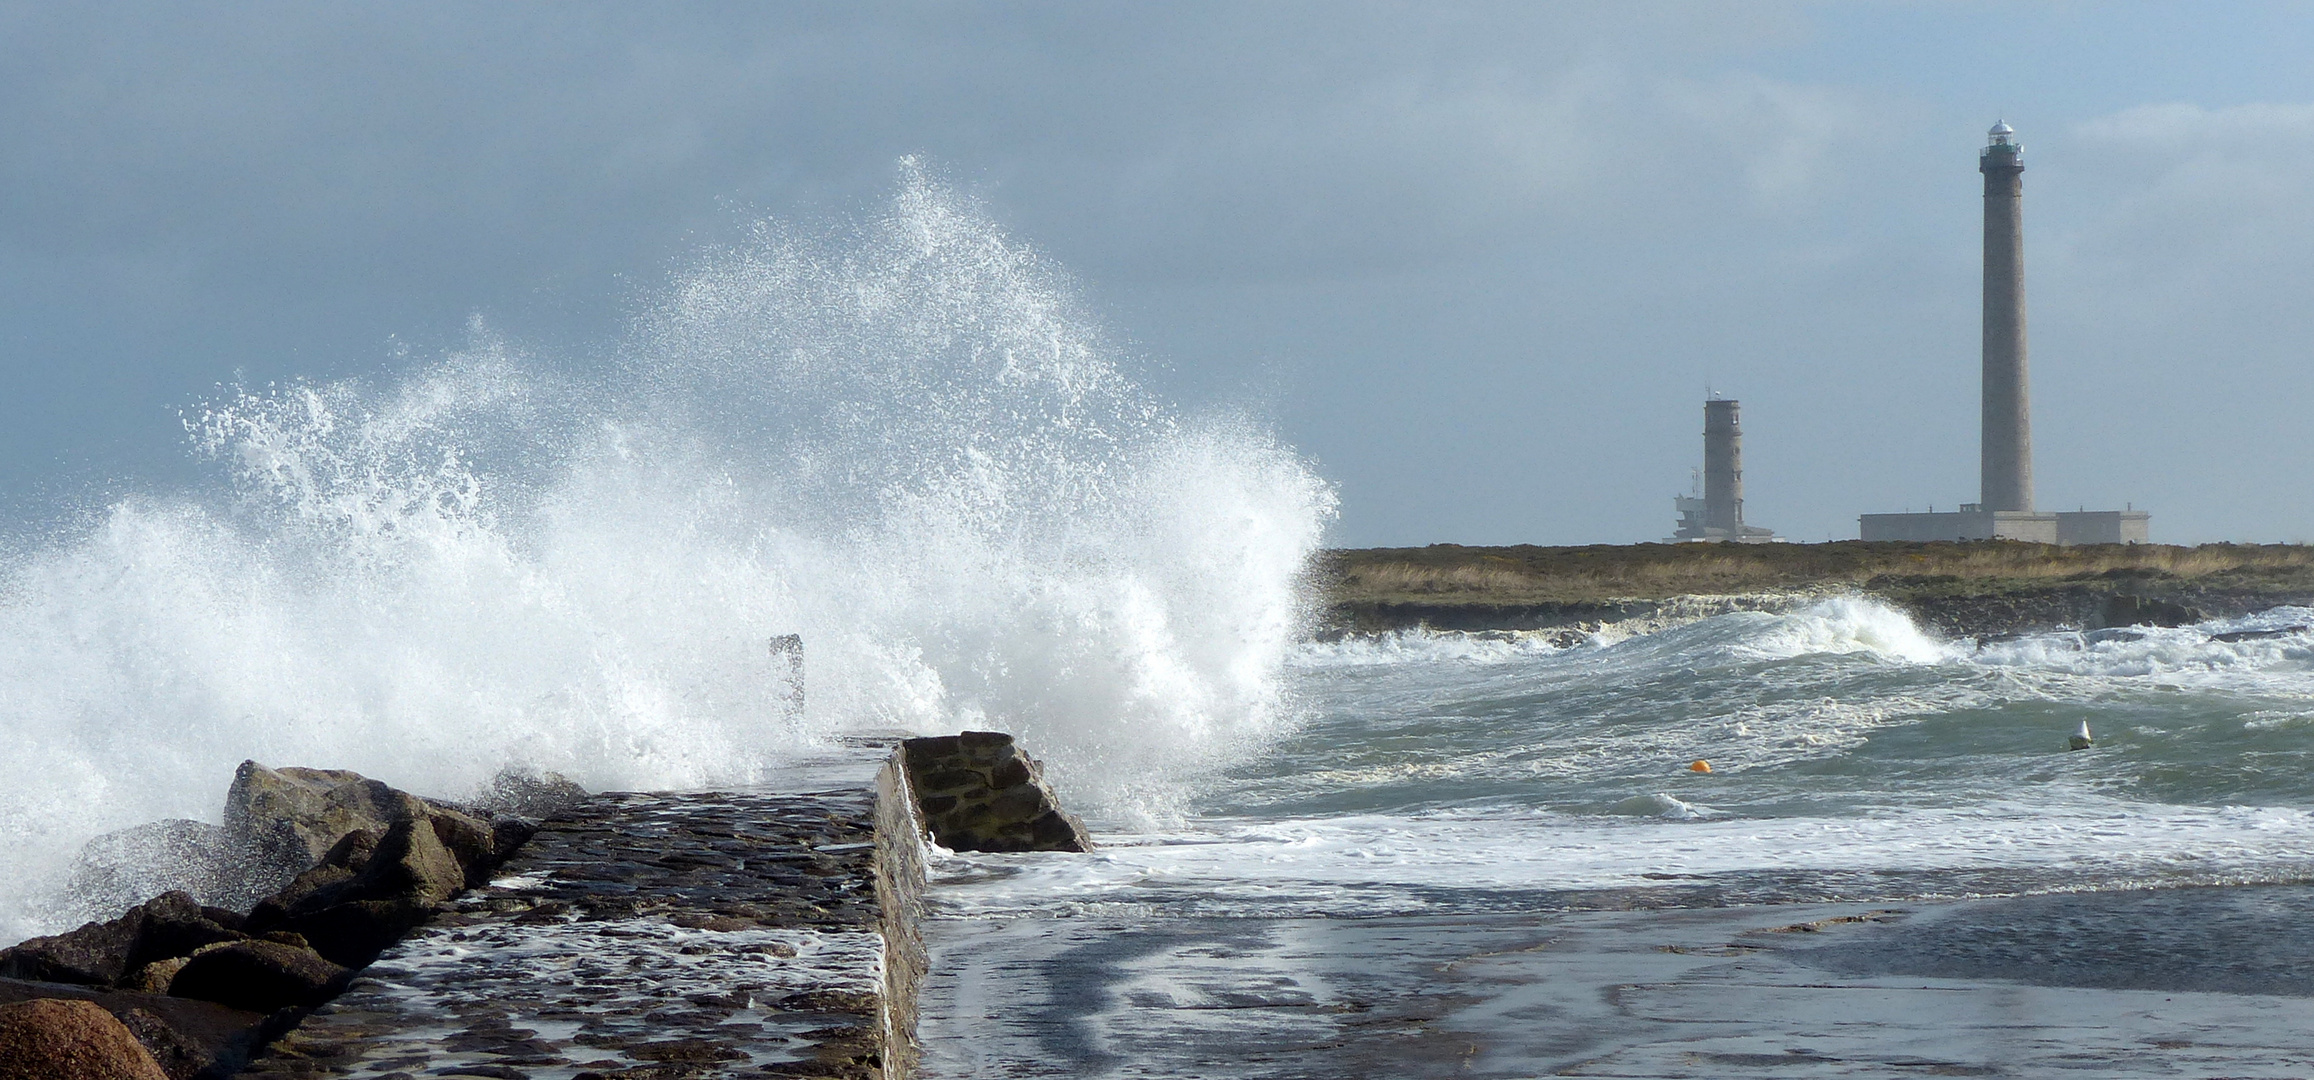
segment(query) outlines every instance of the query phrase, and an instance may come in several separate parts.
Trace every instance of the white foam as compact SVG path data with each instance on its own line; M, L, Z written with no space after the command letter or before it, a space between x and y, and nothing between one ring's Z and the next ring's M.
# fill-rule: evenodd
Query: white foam
M934 870L948 878L937 892L942 904L967 915L1061 909L1071 905L1148 903L1178 891L1268 914L1335 911L1345 889L1357 890L1351 905L1374 904L1372 889L1450 890L1613 889L1660 885L1666 878L1766 872L1967 871L2018 870L2078 874L2099 880L2227 876L2268 880L2300 876L2314 869L2314 812L2294 808L2176 807L2088 798L2073 806L2008 803L1844 817L1739 818L1666 813L1637 818L1579 817L1524 811L1345 816L1311 820L1217 822L1203 831L1102 836L1102 849L1083 857L951 856ZM1008 872L972 873L975 866Z
M1431 663L1497 664L1541 658L1561 651L1550 631L1522 631L1475 633L1417 628L1372 635L1348 636L1333 641L1300 643L1291 651L1290 662L1296 667L1312 669L1398 666Z
M2314 693L2314 635L2293 635L2228 642L2212 639L2210 627L2163 628L2142 627L2105 635L2069 633L2040 634L1983 646L1973 659L1985 665L2081 676L2136 678L2150 677L2196 685L2297 694Z
M1837 596L1786 615L1768 616L1773 622L1743 645L1749 652L1762 657L1786 658L1812 654L1867 653L1896 662L1935 663L1954 656L1951 646L1923 630L1904 613L1884 602L1859 596Z
M1711 817L1725 816L1722 812L1700 804L1688 802L1662 791L1648 795L1631 797L1616 804L1610 809L1612 813L1636 816L1657 817L1674 820L1696 820Z

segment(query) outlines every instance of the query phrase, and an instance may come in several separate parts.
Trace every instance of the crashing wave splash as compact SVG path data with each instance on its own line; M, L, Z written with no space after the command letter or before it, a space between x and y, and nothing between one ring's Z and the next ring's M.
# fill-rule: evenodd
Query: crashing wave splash
M682 269L604 365L532 355L478 327L471 344L392 385L301 385L236 391L187 417L194 443L224 474L209 490L121 499L79 538L13 554L0 585L0 734L0 939L41 924L34 902L84 839L104 830L169 816L209 818L240 759L351 768L409 789L457 796L511 763L562 772L595 789L747 784L811 741L851 728L1005 728L1032 744L1074 801L1124 816L1163 814L1215 755L1269 738L1290 723L1278 672L1307 611L1300 574L1334 508L1332 489L1253 420L1174 414L1128 377L1058 270L911 163L887 212L823 233L767 222ZM809 696L787 693L770 638L800 634Z

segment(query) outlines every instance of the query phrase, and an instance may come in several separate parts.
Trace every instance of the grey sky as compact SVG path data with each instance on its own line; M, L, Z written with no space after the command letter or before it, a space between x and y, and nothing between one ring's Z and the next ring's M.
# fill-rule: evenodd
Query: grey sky
M102 491L188 476L173 410L228 380L375 374L460 341L471 313L551 350L606 340L675 257L755 212L807 219L858 211L888 196L899 156L916 153L1075 274L1092 306L1155 369L1146 380L1184 405L1254 403L1342 489L1341 544L1634 541L1662 537L1699 454L1700 400L1706 381L1745 401L1749 516L1799 539L1854 536L1854 514L1974 500L1978 179L1973 156L1992 120L2005 116L2024 142L2039 494L2045 507L2150 505L2161 541L2314 539L2314 302L2314 8L2304 4L941 4L911 5L0 4L0 500L20 518Z

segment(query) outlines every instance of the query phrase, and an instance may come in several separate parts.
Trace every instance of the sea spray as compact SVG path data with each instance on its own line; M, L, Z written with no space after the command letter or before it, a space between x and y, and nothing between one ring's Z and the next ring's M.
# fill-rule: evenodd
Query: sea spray
M509 764L562 771L597 789L748 784L810 742L847 729L997 727L1020 734L1077 806L1133 819L1169 813L1194 778L1290 726L1279 668L1308 611L1300 576L1332 511L1332 490L1259 423L1238 415L1182 417L1135 383L1057 269L911 165L889 212L822 233L771 222L681 268L605 364L527 354L478 326L472 344L393 383L240 388L187 413L196 451L216 463L217 483L199 490L120 499L82 536L13 555L0 603L0 940L84 916L55 892L76 847L96 832L169 816L212 819L240 759L356 769L412 790L457 796ZM810 692L795 710L767 642L800 634Z

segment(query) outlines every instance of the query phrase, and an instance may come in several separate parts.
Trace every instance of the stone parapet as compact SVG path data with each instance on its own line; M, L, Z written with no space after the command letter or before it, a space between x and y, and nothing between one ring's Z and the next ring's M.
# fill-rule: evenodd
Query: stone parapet
M1092 851L1092 841L1079 820L1061 809L1038 764L1016 746L1013 737L1005 733L968 731L955 736L908 739L899 754L920 816L935 841L949 850L991 852L1052 851Z
M922 931L925 913L924 827L909 793L900 754L894 753L876 774L875 875L883 935L883 1021L888 1076L912 1075L920 1053L917 1038L917 1001L921 986L930 969Z

